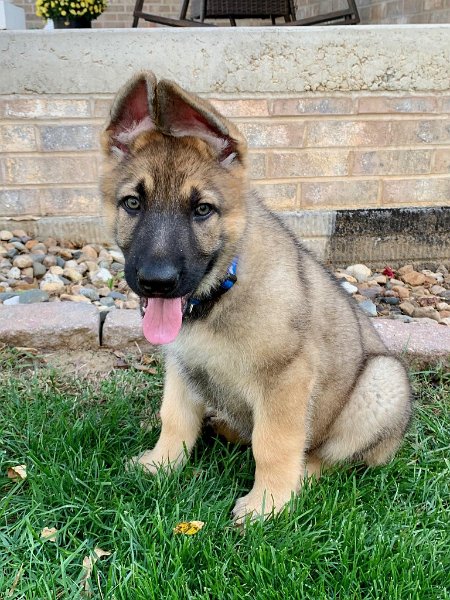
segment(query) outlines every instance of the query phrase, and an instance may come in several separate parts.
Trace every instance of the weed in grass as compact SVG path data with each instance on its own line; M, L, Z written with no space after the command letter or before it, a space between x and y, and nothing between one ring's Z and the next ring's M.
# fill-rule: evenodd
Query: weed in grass
M450 597L450 375L441 369L412 375L417 398L414 422L400 453L389 466L372 470L357 466L332 470L293 500L291 508L267 523L256 523L242 532L231 524L230 511L236 498L251 487L254 467L250 450L207 438L200 441L186 467L169 475L150 477L141 471L125 471L124 460L155 444L159 432L155 420L145 429L139 424L158 408L162 386L159 366L157 375L124 369L92 382L70 379L40 365L34 354L4 350L0 354L0 598L42 600L83 598L83 559L99 547L113 554L95 562L90 580L93 600L230 599L338 599L441 600ZM175 535L172 528L183 520L202 520L206 525L194 536ZM6 478L7 466L26 463L29 478L17 484ZM43 527L57 527L57 543L40 539Z

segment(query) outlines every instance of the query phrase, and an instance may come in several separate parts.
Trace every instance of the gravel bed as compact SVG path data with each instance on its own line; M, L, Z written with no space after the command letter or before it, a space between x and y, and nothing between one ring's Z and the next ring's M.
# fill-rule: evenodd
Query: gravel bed
M115 309L138 309L139 297L130 290L123 277L124 257L119 250L97 244L90 244L80 247L68 241L49 238L41 240L31 238L24 230L4 231L0 232L0 304L10 305L40 302L78 302L94 304L102 313ZM444 265L439 265L433 270L416 271L413 265L407 265L395 270L387 267L379 272L372 272L366 265L356 264L343 269L336 269L335 275L349 294L353 295L363 311L370 316L398 319L406 322L427 319L431 322L450 326L450 273Z

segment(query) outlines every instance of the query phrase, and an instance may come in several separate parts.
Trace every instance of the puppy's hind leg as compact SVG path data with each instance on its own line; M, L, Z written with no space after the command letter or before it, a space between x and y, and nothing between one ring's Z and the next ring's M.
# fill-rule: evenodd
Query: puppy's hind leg
M369 466L373 466L386 463L391 459L400 445L411 416L411 395L408 377L402 364L394 357L380 355L369 358L347 403L333 424L325 442L317 452L326 463L330 464L353 459L363 459Z

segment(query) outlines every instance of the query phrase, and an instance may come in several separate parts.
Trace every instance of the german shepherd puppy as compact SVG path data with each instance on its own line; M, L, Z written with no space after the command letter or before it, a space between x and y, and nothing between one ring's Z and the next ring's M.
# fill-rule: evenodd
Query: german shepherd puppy
M157 81L151 72L139 72L126 83L113 102L110 119L102 135L105 164L102 188L107 218L125 258L125 276L129 285L143 300L143 332L152 344L163 344L166 364L165 386L161 410L162 430L156 446L135 460L149 471L181 465L197 440L206 412L213 409L226 428L251 444L256 466L254 486L248 494L237 500L232 514L239 523L248 515L266 515L281 510L310 474L318 477L324 466L357 459L374 466L388 462L399 447L411 415L410 388L404 366L389 354L371 324L347 294L272 212L248 189L246 143L236 126L218 113L212 105L167 80Z

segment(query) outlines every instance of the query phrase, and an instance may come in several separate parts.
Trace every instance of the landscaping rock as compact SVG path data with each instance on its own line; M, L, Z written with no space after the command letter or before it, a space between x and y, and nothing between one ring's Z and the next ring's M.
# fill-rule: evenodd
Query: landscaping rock
M142 319L139 310L115 310L108 313L104 323L102 337L102 346L112 349L121 349L132 348L136 349L136 344L143 351L155 350L145 339L142 332Z
M107 296L115 300L121 300L126 301L127 299L126 295L119 292L113 291L111 291Z
M85 287L87 288L80 288L79 293L87 298L91 301L94 302L99 300L99 296L96 290L89 288Z
M360 302L358 306L362 309L364 313L371 317L376 317L377 315L377 309L375 304L369 299L368 299L361 302Z
M116 306L113 298L108 296L100 299L100 305L110 307Z
M409 323L402 323L401 321L390 319L374 319L371 321L390 351L403 357L412 362L416 360L428 363L437 361L441 358L448 358L450 355L450 328L439 325L435 322L431 320L431 326L420 320Z
M412 317L414 313L416 307L410 302L407 302L407 301L400 304L399 307L402 312L410 317Z
M63 275L71 281L74 282L78 282L82 281L83 277L83 276L77 269L73 268L65 268L63 272Z
M340 284L342 288L350 294L353 294L357 292L358 290L358 288L347 281L344 281Z
M50 296L45 291L39 290L31 290L22 292L19 297L19 304L29 304L41 302L48 302Z
M33 273L36 278L41 278L46 274L47 270L45 266L39 262L35 261L34 263L33 261Z
M425 281L426 280L426 276L422 273L420 273L415 271L411 271L402 275L402 280L409 285L414 286L418 286L422 285Z
M113 277L111 273L108 269L104 268L101 268L91 273L90 273L89 277L92 283L108 283L111 279L112 281Z
M350 265L346 270L346 273L354 277L359 283L364 282L368 280L372 273L372 272L366 265L360 264Z
M32 267L33 263L33 259L28 255L26 254L16 256L13 261L13 266L18 268L21 269Z
M60 298L62 302L63 301L68 301L82 303L86 303L90 304L90 300L86 297L82 295L68 294L61 294Z
M440 320L439 312L431 306L426 306L424 307L419 307L415 308L412 316L415 318L427 318L432 319L436 321Z
M0 233L0 240L3 241L8 241L12 238L14 237L12 232L11 232L7 230L1 230Z
M91 305L79 304L68 302L62 303L48 303L32 304L28 306L0 306L0 338L3 343L14 346L23 346L37 348L41 350L53 350L60 349L67 350L94 349L99 347L99 315L97 309Z

